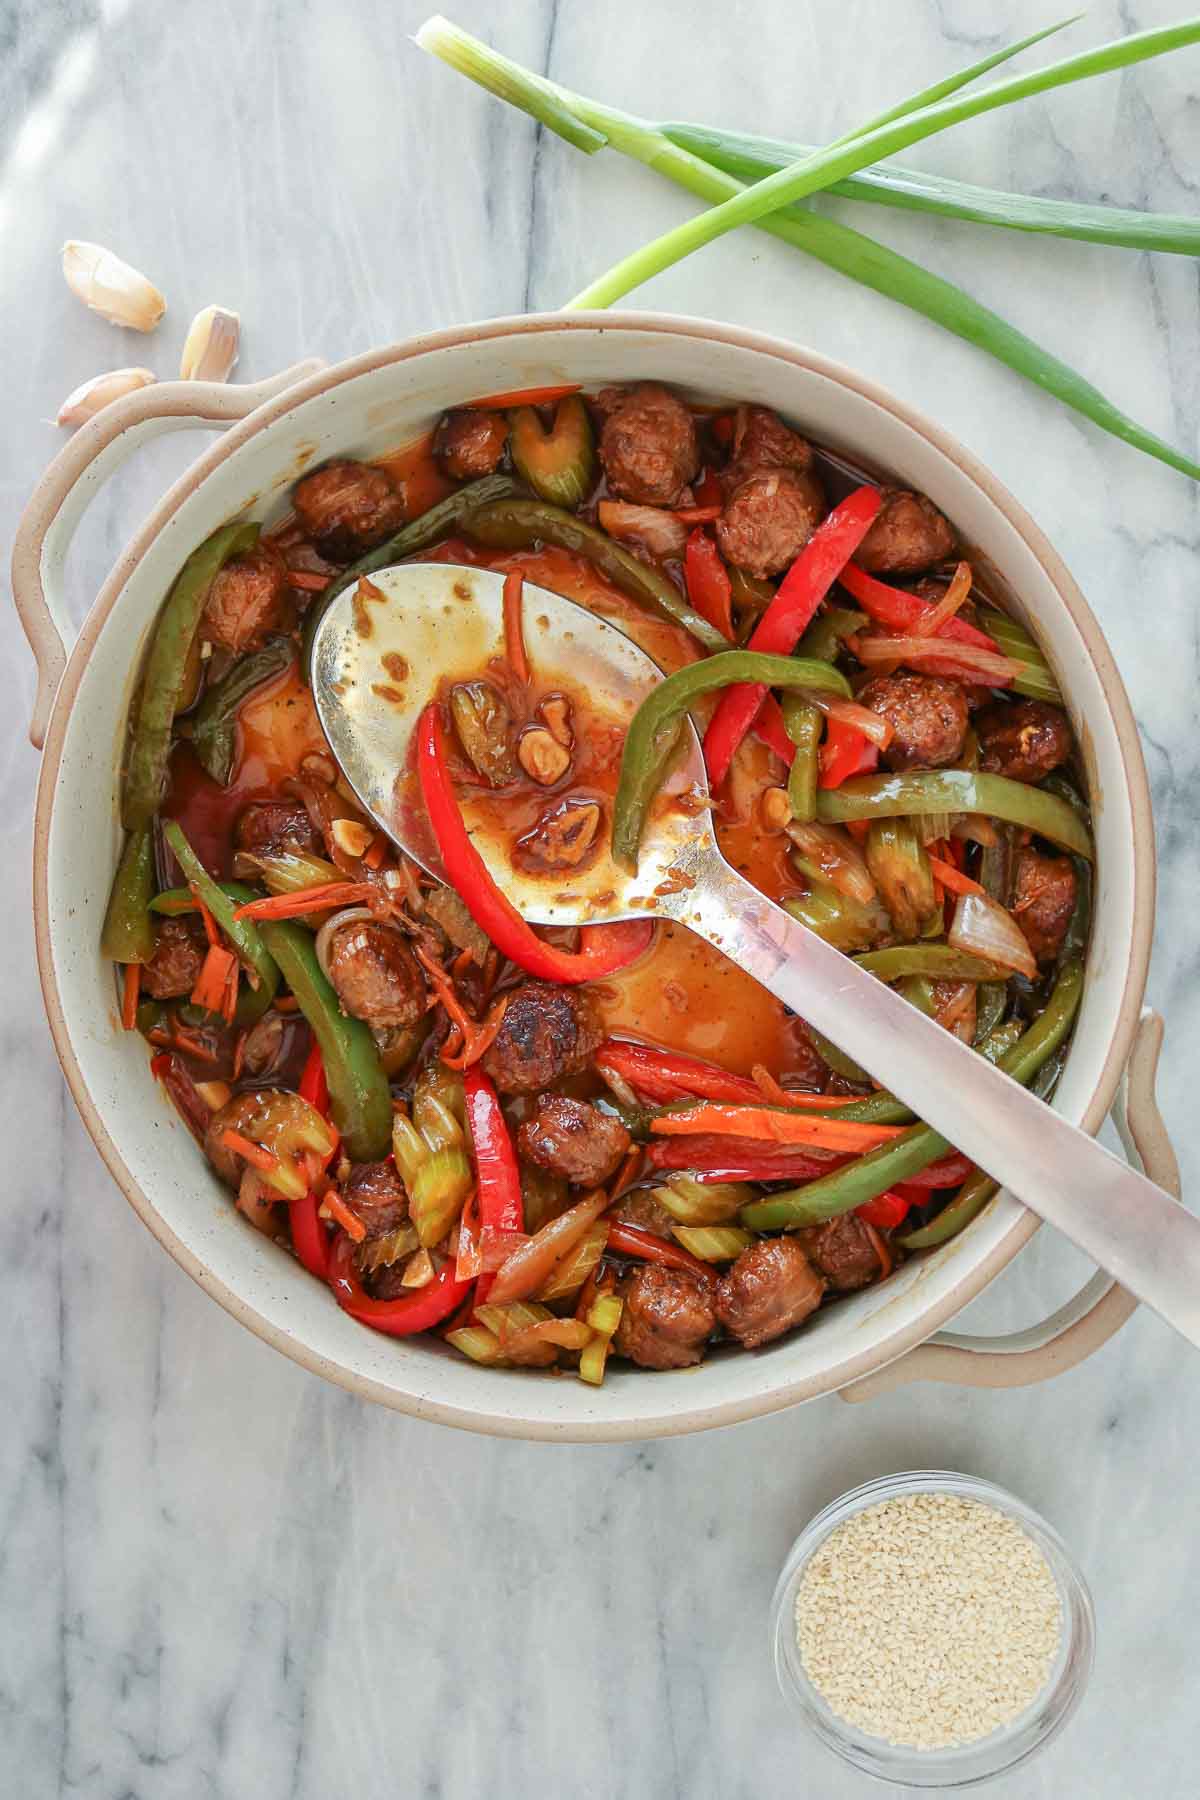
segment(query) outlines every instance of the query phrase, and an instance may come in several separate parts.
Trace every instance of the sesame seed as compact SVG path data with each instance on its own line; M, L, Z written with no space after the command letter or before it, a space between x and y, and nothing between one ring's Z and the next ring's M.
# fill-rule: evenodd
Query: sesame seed
M1057 1583L1042 1551L1013 1516L981 1501L944 1493L915 1493L884 1500L855 1514L832 1531L807 1561L796 1591L796 1639L804 1672L832 1711L848 1723L894 1745L930 1750L973 1744L1014 1719L1034 1701L1048 1682L1064 1627Z

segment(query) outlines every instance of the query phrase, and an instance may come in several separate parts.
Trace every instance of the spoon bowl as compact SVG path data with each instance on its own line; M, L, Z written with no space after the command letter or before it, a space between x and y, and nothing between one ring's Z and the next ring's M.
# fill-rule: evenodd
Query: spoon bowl
M320 722L336 759L367 813L428 872L445 879L417 786L412 755L413 734L424 707L456 681L477 678L504 655L503 574L475 567L415 561L373 573L369 598L354 586L333 598L313 636L312 686ZM463 813L490 874L530 924L578 926L656 914L672 917L705 856L719 856L706 798L707 780L699 741L690 721L647 828L636 873L618 866L608 853L612 795L596 795L604 813L594 854L570 873L531 873L513 862L506 836L482 799L463 796ZM662 678L662 671L633 641L613 625L544 587L524 583L522 614L527 653L541 691L584 692L592 709L623 733L640 703ZM569 784L547 790L547 805L577 791Z

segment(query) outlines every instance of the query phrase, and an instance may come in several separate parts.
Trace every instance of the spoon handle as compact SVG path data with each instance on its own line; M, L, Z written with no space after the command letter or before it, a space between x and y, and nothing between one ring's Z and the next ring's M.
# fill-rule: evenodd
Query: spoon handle
M772 903L714 854L675 914L844 1051L944 1137L1071 1240L1192 1343L1200 1348L1200 1221L1170 1196L945 1030Z

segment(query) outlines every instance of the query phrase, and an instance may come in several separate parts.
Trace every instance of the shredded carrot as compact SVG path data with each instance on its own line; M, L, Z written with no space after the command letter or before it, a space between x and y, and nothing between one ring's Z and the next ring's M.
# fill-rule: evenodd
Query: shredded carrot
M480 1059L496 1038L507 1007L508 995L504 996L492 1005L484 1021L478 1022L467 1013L455 990L450 977L440 963L421 946L416 945L416 955L429 976L435 995L434 1004L441 1003L451 1022L452 1030L441 1052L441 1061L450 1068L462 1071Z
M895 1265L895 1259L890 1247L874 1225L865 1220L860 1220L870 1240L881 1265L881 1281L889 1276Z
M902 1127L809 1116L792 1110L782 1111L720 1103L707 1103L678 1114L661 1114L650 1122L652 1133L670 1136L704 1133L782 1144L803 1144L836 1151L862 1152L873 1149L897 1136Z
M985 894L986 890L981 884L965 874L951 862L930 854L928 860L936 882L949 891L956 894Z
M272 1152L254 1142L232 1128L227 1128L221 1132L220 1141L224 1147L239 1155L254 1168L263 1173L272 1173L280 1167L279 1158Z
M220 1061L219 1055L201 1039L198 1033L176 1023L174 1027L173 1037L167 1040L172 1043L174 1048L192 1057L196 1060L215 1064Z
M364 866L371 869L378 869L384 860L387 850L388 840L384 833L379 833L372 841L362 858Z
M248 1036L248 1031L243 1029L238 1035L234 1045L232 1076L235 1081L240 1077L244 1063L246 1041Z
M802 1092L784 1088L762 1064L754 1064L751 1071L751 1077L769 1103L797 1109L849 1106L854 1104L863 1097L859 1095L832 1096L827 1094Z
M518 569L506 574L503 590L503 616L506 660L519 681L528 682L530 673L523 633L522 613L524 577Z
M970 595L973 579L971 565L965 561L960 561L950 582L941 599L927 608L915 621L912 628L914 635L921 637L937 635L945 623L956 614Z
M579 392L582 384L561 384L563 385L509 391L491 395L465 403L468 407L476 409L493 408L497 409L525 405L539 405L546 404Z
M323 1197L320 1210L334 1220L355 1243L361 1243L366 1238L366 1228L362 1221L346 1206L337 1189L331 1186Z
M191 890L203 924L208 944L212 946L218 946L221 941L219 930L210 910L193 886Z
M125 966L122 990L121 1023L125 1031L135 1030L140 991L141 964L132 963Z
M464 947L454 959L451 965L451 975L456 978L462 975L472 964L474 960L474 952L468 947Z
M332 578L328 575L323 575L312 572L294 569L288 569L288 584L305 591L318 592L323 591L329 584Z
M236 909L233 917L268 920L284 919L353 904L363 904L382 899L380 889L374 884L343 881L325 883L284 895L272 896L244 904Z
M214 1013L220 1014L228 1019L232 1017L232 1009L229 1004L231 977L235 1004L238 963L233 953L218 944L210 944L199 976L191 994L191 1003Z

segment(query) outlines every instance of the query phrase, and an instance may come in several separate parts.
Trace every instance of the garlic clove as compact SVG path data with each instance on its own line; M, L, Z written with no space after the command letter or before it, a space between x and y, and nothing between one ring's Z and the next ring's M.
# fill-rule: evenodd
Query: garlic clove
M183 348L180 374L184 380L225 381L238 361L240 330L240 318L238 314L213 304L205 308L192 321Z
M155 382L157 378L151 370L136 367L110 371L94 377L78 386L64 401L57 414L56 423L63 427L78 427L94 417L100 410L114 401Z
M87 306L115 324L146 332L156 327L166 310L165 297L147 278L104 247L87 241L69 240L62 249L63 273L69 287Z

